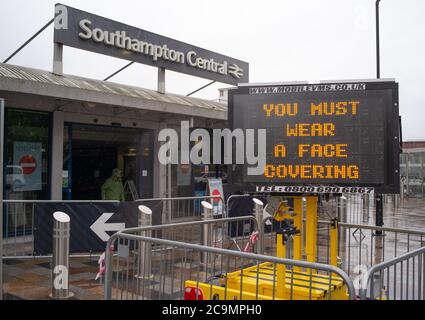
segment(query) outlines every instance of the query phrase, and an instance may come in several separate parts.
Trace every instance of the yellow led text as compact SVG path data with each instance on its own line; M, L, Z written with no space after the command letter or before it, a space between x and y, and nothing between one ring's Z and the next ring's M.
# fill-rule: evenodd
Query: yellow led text
M360 103L359 101L341 101L339 102L323 102L317 103L311 102L311 115L344 115L348 114L357 115L357 108Z
M299 144L298 149L298 155L300 159L306 154L307 154L314 158L330 158L334 157L339 158L346 158L348 157L346 148L349 144L327 144L323 145L317 144Z
M284 158L286 155L286 149L284 145L282 144L277 144L279 145L275 145L274 150L274 157L276 158L280 158L278 157Z
M306 123L299 123L294 125L286 124L286 134L288 137L293 136L297 137L297 136L301 137L316 136L335 136L335 125L332 123L314 123L310 124Z
M265 166L264 176L271 179L275 178L279 178L283 179L287 178L298 179L359 179L359 169L357 165L273 165L269 164Z
M266 117L270 117L273 115L278 117L289 116L293 116L297 115L298 111L298 103L292 103L294 104L289 103L283 104L285 103L282 103L278 104L263 104L263 109L266 113Z

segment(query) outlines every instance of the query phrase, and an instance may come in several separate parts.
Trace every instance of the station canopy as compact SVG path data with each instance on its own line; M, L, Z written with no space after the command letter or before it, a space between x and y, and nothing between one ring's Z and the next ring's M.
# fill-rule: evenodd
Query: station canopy
M169 93L160 93L156 91L137 87L70 75L58 76L48 71L0 63L0 94L6 99L11 96L16 98L16 94L52 98L56 103L50 106L50 111L56 110L60 107L70 107L77 102L90 105L101 105L104 111L112 110L117 115L128 110L143 112L144 117L172 114L179 116L189 116L222 120L227 120L227 105L218 102Z

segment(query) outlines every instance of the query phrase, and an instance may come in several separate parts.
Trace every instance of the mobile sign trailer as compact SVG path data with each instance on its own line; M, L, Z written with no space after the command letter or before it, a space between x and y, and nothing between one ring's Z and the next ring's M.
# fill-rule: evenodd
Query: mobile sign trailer
M275 236L277 258L286 258L289 247L295 260L305 260L311 263L317 262L318 193L370 193L374 190L380 193L399 193L399 165L400 139L398 103L398 84L393 81L378 82L361 82L279 85L244 85L229 91L228 119L233 130L241 129L246 133L246 129L266 130L266 143L258 137L254 148L260 156L264 150L260 150L260 143L267 153L263 174L249 176L247 164L234 164L231 171L232 186L235 191L272 194L265 209L280 225ZM305 300L304 283L336 283L323 298L348 299L347 288L343 286L340 278L314 272L307 274L300 268L289 271L282 267L275 273L271 272L272 282L262 284L264 299L271 299L269 286L276 287L281 299L287 299L288 288L293 296ZM266 265L244 268L235 273L237 277L228 279L226 288L232 290L232 280L236 288L244 287L243 294L246 300L256 291L237 276L244 274L256 275L268 273ZM338 218L330 221L329 244L330 257L329 264L338 267ZM208 293L211 286L203 283L200 288ZM220 292L215 287L214 296L223 299ZM288 278L294 283L304 284L289 287ZM237 151L237 143L233 147L233 156ZM186 283L187 287L194 288L193 283ZM287 197L294 201L289 206ZM304 216L303 200L306 204ZM262 201L258 210L262 211Z

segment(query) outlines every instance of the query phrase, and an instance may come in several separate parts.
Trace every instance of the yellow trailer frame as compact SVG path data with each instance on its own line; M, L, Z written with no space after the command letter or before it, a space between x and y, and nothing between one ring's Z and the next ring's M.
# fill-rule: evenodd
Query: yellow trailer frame
M253 266L231 273L227 274L226 278L220 279L220 285L216 285L189 280L185 282L185 287L191 287L200 289L202 293L203 299L210 300L313 300L347 300L348 298L346 285L342 279L337 276L333 276L330 280L328 275L323 275L315 273L285 270L285 290L279 291L283 283L282 278L277 277L276 272L279 265L275 268L273 263L262 263L257 266Z
M284 264L263 263L229 273L220 280L220 285L216 285L188 280L184 282L186 288L196 288L201 290L203 299L228 300L325 300L348 300L347 288L343 280L337 275L318 274L315 270L303 271L301 267L293 267L293 270L288 270ZM306 219L305 252L306 260L310 262L316 262L317 226L318 217L317 212L317 196L307 196L306 201ZM331 224L330 237L330 264L337 267L338 239L338 220L333 220ZM302 203L302 197L296 196L294 200L294 213L285 217L294 221L294 227L301 231L303 230ZM293 247L294 259L301 260L303 251L302 242L302 233L294 235ZM283 234L276 233L277 257L286 258L286 244Z

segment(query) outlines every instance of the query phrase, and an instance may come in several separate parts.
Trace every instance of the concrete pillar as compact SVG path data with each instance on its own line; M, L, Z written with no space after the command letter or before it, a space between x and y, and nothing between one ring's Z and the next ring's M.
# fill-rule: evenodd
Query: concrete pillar
M160 93L165 93L165 68L158 68L158 84L157 91Z
M52 153L51 166L51 200L62 200L62 183L63 161L64 125L64 116L63 112L59 111L53 111L52 132L52 148L51 155Z
M53 62L53 73L57 75L62 76L63 74L63 45L59 43L54 43Z

